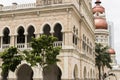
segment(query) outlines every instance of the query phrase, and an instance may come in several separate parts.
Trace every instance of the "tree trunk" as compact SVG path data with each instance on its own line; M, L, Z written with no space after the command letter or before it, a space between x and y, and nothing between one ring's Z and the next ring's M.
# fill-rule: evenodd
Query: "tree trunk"
M7 79L8 75L8 72L2 72L1 74L2 80L9 80Z
M99 78L99 80L101 80L101 68L102 67L98 66Z
M102 66L102 74L103 76L102 75L103 80L104 80L104 66Z

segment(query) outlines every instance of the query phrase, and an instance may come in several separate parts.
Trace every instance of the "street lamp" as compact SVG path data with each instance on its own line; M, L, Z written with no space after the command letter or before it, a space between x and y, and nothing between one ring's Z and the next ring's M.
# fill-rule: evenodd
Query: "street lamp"
M115 74L114 73L110 73L108 74L104 73L103 78L103 80L106 80L104 79L110 76L114 76L116 80L117 80L117 78Z
M117 78L115 74L113 73L107 74L110 76L114 76L116 80L117 80Z

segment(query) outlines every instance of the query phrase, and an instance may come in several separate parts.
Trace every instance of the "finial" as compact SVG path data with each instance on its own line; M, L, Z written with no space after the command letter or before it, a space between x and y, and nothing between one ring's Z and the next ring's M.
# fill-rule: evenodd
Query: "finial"
M101 1L100 0L96 0L95 4L99 4L97 5L101 4Z

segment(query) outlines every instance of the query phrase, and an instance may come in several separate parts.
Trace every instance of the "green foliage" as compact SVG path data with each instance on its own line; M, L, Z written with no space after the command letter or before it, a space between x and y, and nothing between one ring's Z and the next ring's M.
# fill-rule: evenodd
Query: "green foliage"
M6 74L4 73L9 73L9 71L10 69L13 73L19 64L20 64L23 59L22 57L18 52L17 48L13 47L11 47L9 48L5 50L3 50L5 51L1 53L0 58L1 58L3 62L1 67L2 69L2 75Z
M110 64L112 61L109 53L107 53L108 47L106 45L105 47L99 43L96 43L95 49L96 55L95 61L96 63L97 68L98 66L99 74L99 80L101 76L101 66L104 70L105 65L106 67L111 69L112 68Z
M98 53L96 55L95 62L96 60L96 65L99 66L108 66L106 67L111 68L111 65L110 64L112 61L109 53L107 53L108 47L106 45L105 47L99 43L97 44L96 42L95 52Z
M32 50L30 51L24 51L24 52L26 56L26 58L25 58L27 62L31 64L31 66L35 66L39 64L42 68L46 65L53 64L57 62L58 61L60 60L58 58L57 60L57 55L59 55L60 49L60 47L54 47L53 44L56 40L57 42L57 38L50 36L42 35L41 37L37 38L33 38L31 42L31 44Z

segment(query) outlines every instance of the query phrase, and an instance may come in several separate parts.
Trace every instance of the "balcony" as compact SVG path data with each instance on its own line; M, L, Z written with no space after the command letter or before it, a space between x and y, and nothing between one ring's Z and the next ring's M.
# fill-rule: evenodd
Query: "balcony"
M19 49L21 49L25 48L25 43L20 43L15 46Z
M16 44L16 47L21 50L30 49L31 49L31 47L29 43L25 44L27 43L20 43ZM58 46L62 47L63 45L62 41L56 41L56 43L55 41L53 45L56 47ZM2 44L2 48L0 49L5 49L10 47L10 44Z
M53 46L58 47L56 46L62 47L63 45L62 41L58 41L54 42Z
M10 44L2 44L2 49L4 49L9 48Z

